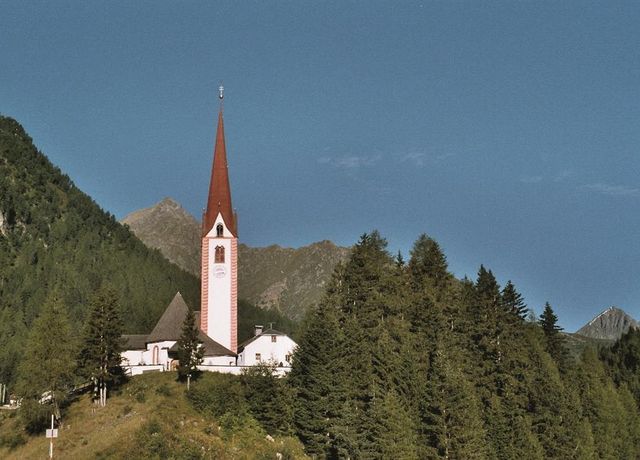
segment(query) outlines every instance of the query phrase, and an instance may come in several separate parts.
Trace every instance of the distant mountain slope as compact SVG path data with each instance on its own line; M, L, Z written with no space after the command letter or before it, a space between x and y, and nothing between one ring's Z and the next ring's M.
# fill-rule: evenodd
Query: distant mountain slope
M172 262L196 276L200 276L200 223L176 202L170 198L165 198L159 203L151 207L132 212L125 217L121 222L129 226L136 235L144 236L144 243L148 246L160 250L163 255Z
M346 259L349 249L337 246L329 241L323 241L296 249L285 248L275 245L264 248L253 248L239 244L239 296L263 308L276 309L293 319L300 319L307 308L319 301L337 263ZM197 276L200 272L200 223L171 198L166 198L158 204L129 214L123 220L139 238L149 246L158 249L170 260Z
M151 250L78 188L34 146L32 140L16 120L0 116L0 383L11 383L24 347L29 326L51 294L55 292L68 308L77 332L82 326L90 296L102 283L112 286L119 295L127 332L148 332L176 292L180 291L190 305L199 306L199 283L197 278L167 261L159 251Z
M576 332L576 334L594 339L609 340L618 340L620 336L628 331L630 327L638 328L640 324L621 309L614 307L609 307Z
M290 318L300 320L308 307L320 301L336 265L347 258L350 249L337 246L330 241L322 241L296 249L282 247L275 245L264 248L253 248L239 244L239 295L264 308L275 308Z

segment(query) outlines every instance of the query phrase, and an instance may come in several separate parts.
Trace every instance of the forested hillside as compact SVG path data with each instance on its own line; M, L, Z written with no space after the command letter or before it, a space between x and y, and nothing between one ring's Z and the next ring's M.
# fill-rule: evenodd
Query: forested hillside
M199 306L199 282L195 277L167 261L158 251L149 249L111 215L104 211L41 153L37 151L30 138L16 121L7 117L0 117L0 382L11 383L15 377L15 368L24 348L27 331L47 297L55 291L68 309L76 331L80 329L86 314L87 298L102 284L110 285L118 293L127 332L149 331L178 289L190 305Z
M433 458L478 459L631 459L640 457L640 419L637 402L629 388L639 397L637 373L640 354L636 332L630 332L600 360L594 348L588 347L577 361L569 355L552 307L547 304L538 322L527 322L527 306L511 281L501 288L491 271L480 265L477 280L456 281L448 271L446 259L436 242L423 234L414 245L409 262L390 257L384 239L375 232L362 236L348 261L338 268L322 304L308 315L289 379L294 395L294 428L309 454L332 458L403 459Z

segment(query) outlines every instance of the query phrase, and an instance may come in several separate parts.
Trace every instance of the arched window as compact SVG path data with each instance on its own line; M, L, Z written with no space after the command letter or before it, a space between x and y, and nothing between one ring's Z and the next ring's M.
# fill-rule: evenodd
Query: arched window
M216 230L216 236L218 237L222 237L223 235L224 228L222 224L221 223L217 225Z
M222 246L216 246L215 249L214 263L224 263L225 261L225 248Z
M152 355L152 364L156 365L159 364L159 350L158 346L154 346L153 348Z

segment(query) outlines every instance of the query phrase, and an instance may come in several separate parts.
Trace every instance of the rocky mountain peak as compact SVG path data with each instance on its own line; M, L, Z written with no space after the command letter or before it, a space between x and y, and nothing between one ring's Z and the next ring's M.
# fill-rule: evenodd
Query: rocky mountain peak
M148 246L159 250L168 260L199 277L200 267L200 223L177 202L169 197L167 197L153 206L129 213L121 222L127 224L134 233Z
M575 333L583 336L597 339L616 340L623 334L627 332L630 328L639 328L640 324L623 310L615 306L611 306L602 312Z

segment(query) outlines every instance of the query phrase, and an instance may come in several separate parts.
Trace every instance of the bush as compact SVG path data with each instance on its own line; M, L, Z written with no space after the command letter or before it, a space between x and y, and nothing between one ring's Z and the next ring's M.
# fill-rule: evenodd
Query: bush
M22 432L11 432L0 437L0 447L5 447L12 450L26 443L26 439Z
M48 405L39 404L37 401L29 399L24 399L21 406L18 411L22 424L26 431L32 434L40 434L49 427L52 408Z
M238 377L226 374L206 373L203 377L193 384L187 395L188 401L199 411L216 417L220 417L227 413L239 416L248 413L248 408L242 386L239 381Z

